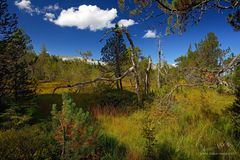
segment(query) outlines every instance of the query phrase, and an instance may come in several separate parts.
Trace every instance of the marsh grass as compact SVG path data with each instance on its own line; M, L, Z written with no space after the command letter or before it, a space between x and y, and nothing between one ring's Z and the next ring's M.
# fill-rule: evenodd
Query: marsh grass
M137 112L126 115L114 115L102 113L97 115L97 118L106 132L115 137L121 142L125 144L129 149L128 153L129 157L134 157L140 160L144 153L145 140L142 133L143 125L143 121L147 114L151 116L155 127L156 149L156 157L161 157L164 159L239 159L239 150L238 146L234 145L232 140L228 133L230 132L229 123L229 119L223 115L224 111L233 101L234 97L230 95L219 94L215 91L210 89L204 90L198 89L185 89L175 94L175 102L168 111L164 106L158 106L157 103L153 103L149 108L135 111Z

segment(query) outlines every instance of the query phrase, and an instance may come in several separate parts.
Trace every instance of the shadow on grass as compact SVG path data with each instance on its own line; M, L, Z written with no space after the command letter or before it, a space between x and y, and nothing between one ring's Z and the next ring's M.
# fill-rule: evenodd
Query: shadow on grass
M182 153L179 149L177 152L176 148L169 143L167 142L163 142L165 143L157 144L155 145L154 150L150 153L152 154L145 155L145 159L150 160L190 160L191 158L187 156L183 151Z
M130 106L136 106L137 104L137 97L135 93L133 92L127 91L125 90L121 91L114 89L109 89L100 92L86 93L82 93L76 94L72 93L71 96L72 94L73 99L77 106L82 108L86 110L90 110L94 107L101 107L110 106L119 109L123 111L126 111L126 106L129 110L129 108L135 108ZM39 107L38 110L39 118L41 119L45 119L49 117L51 112L52 106L53 104L57 104L58 108L62 106L62 95L60 94L43 94L37 96L36 99L37 106Z

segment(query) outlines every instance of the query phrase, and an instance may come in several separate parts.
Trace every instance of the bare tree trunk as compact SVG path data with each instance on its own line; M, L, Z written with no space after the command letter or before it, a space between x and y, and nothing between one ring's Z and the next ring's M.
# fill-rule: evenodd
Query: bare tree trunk
M149 56L148 61L148 66L146 70L145 83L144 87L145 89L145 94L148 94L149 93L150 85L150 73L152 62L151 58Z
M140 90L140 82L138 68L138 62L136 62L137 55L134 44L132 40L130 35L127 30L124 30L125 33L130 44L131 50L132 50L131 55L131 59L134 70L133 73L134 71L135 84L136 94L137 92L138 103L141 107L142 103L143 105L142 98Z
M122 79L119 80L120 84L120 89L123 90L122 83ZM120 74L120 76L121 76L121 75Z
M66 152L66 147L65 149L66 145L66 130L64 126L63 128L63 136L62 134L63 138L63 142L62 149L61 157L64 157Z
M119 46L120 48L119 40L121 36L120 32L119 34L118 32L117 43L115 45L115 52L116 56L115 65L115 70L116 78L121 77L121 73L120 60L120 56L119 58L120 54L120 50ZM117 88L121 90L122 90L122 85L121 78L118 82L117 80Z
M158 68L158 75L157 84L159 89L161 86L161 81L160 83L161 77L160 73L161 75L161 55L160 42L160 38L159 36L158 43L158 66L157 64Z

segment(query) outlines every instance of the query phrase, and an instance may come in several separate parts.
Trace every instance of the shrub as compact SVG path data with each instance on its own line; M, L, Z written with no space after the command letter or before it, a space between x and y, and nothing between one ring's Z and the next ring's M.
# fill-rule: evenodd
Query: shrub
M154 149L156 141L155 136L155 128L153 123L149 116L147 116L144 121L143 126L144 124L142 133L144 138L145 138L145 159L152 160L156 159L154 157Z
M63 158L70 159L85 159L83 158L91 159L94 155L95 146L99 135L100 135L98 131L99 131L91 122L90 116L88 112L84 112L81 108L77 108L75 103L73 101L69 94L63 94L62 99L63 97L63 103L62 107L60 111L57 111L56 106L57 105L53 105L52 114L52 116L53 128L55 132L54 135L55 140L59 143L62 149L61 157Z
M6 102L8 103L7 107L1 115L0 113L0 120L1 122L0 127L6 129L15 128L19 128L25 126L25 125L33 122L33 115L35 112L35 105L33 104L22 104L16 103L10 100L10 101Z
M232 106L229 108L229 112L232 120L233 129L234 137L238 140L240 140L240 87L238 87L236 91L236 99Z
M55 145L51 145L51 141L50 139L46 139L43 132L40 130L38 126L34 126L30 127L25 127L21 129L17 130L16 129L12 129L5 131L1 131L0 134L0 159L6 159L13 160L17 159L21 160L32 159L58 159L59 152L59 148Z

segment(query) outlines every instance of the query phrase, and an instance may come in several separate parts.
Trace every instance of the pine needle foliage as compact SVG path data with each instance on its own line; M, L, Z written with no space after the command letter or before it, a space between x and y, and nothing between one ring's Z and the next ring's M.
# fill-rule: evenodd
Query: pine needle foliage
M85 159L83 158L92 159L93 156L94 158L94 152L96 141L98 138L100 132L92 125L91 120L89 113L90 112L84 112L82 108L78 108L69 94L64 94L62 95L63 103L61 111L57 111L56 105L53 105L51 115L52 113L52 121L55 132L54 139L60 144L62 149L62 153L61 154L62 158L71 159Z

